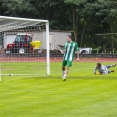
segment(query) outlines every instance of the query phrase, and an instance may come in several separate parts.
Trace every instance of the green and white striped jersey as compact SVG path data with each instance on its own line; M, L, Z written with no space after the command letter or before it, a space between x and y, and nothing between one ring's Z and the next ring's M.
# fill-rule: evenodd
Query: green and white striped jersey
M74 57L75 51L78 51L78 44L76 42L72 41L71 43L67 42L65 44L64 49L67 51L65 51L63 59L69 61L73 61Z

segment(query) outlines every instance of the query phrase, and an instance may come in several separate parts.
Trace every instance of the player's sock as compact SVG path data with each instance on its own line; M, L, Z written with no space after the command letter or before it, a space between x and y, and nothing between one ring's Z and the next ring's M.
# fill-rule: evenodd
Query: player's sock
M67 81L66 80L67 75L65 74L64 73L63 81Z
M64 78L68 77L66 76L68 75L64 74Z
M62 71L62 78L64 78L64 71Z
M110 66L114 67L117 65L115 63L112 65Z
M67 74L64 74L64 78L68 77L67 76Z

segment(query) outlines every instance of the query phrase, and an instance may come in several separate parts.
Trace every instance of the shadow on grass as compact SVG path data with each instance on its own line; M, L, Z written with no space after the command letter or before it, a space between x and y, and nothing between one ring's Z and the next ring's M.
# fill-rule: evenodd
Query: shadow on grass
M74 80L72 79L85 80L117 80L117 76L113 75L114 76L110 75L94 75L80 76L81 75L77 76L72 76L68 75L67 78L67 79ZM46 76L48 75L42 76L36 76L38 75L32 76L20 76L14 75L12 76L2 76L3 79L9 80L24 79L34 79L38 80L43 79L41 80L46 79L51 79L49 80L54 79L58 79L56 80L60 79L61 81L62 77L59 75L54 75Z
M90 79L95 80L95 79L98 80L98 79L101 80L117 80L117 76L97 76L93 75L95 76L69 76L66 78L71 80L74 79L90 80ZM22 79L62 79L61 76L41 76L39 77L35 76L37 77L33 76L35 77L30 77L29 78L27 77Z

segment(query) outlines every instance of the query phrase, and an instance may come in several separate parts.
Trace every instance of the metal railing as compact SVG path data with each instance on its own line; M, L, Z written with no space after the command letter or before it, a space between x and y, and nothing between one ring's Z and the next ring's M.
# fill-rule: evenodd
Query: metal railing
M117 54L117 48L99 48L101 49L96 49L92 51L92 53L101 54Z

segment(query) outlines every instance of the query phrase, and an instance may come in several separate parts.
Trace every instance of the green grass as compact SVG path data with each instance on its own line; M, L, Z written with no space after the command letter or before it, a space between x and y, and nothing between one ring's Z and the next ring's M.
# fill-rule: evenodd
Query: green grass
M3 117L117 117L117 72L106 75L93 75L93 71L94 65L97 63L73 63L73 65L70 69L70 72L68 78L67 76L67 81L62 81L61 76L61 63L60 62L56 63L51 63L51 76L47 77L39 77L17 76L2 76L2 82L0 82L0 116ZM104 63L104 65L111 64L113 63ZM117 67L115 67L114 70L117 71Z
M33 74L38 75L41 74L39 75L46 74L46 63L44 62L33 62L35 61L29 62L18 62L14 61L12 62L5 62L1 63L2 70L2 74Z

